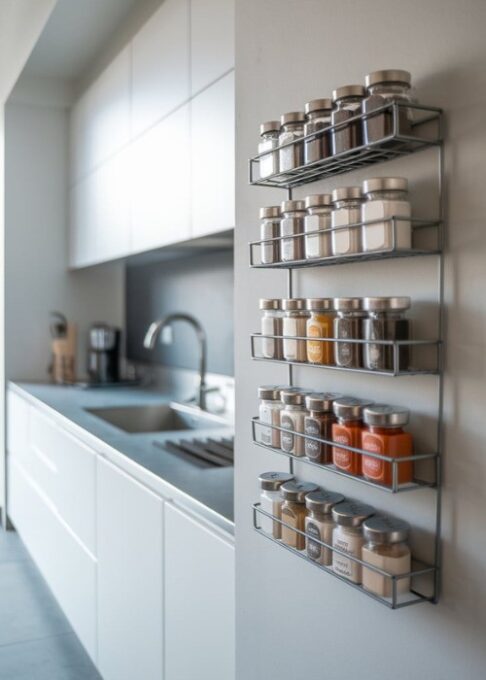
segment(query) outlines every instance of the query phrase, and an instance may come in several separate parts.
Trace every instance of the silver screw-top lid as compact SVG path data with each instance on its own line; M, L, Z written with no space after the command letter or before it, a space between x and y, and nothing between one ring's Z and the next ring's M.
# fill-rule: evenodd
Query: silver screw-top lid
M302 298L290 298L288 299L282 299L282 309L285 311L291 311L306 310L306 300Z
M279 299L260 299L259 304L260 311L261 310L277 310L281 309L281 302L283 302Z
M312 311L330 311L334 310L334 303L333 298L308 298L306 301L306 306L307 310Z
M306 393L300 390L293 390L285 389L280 391L281 401L286 405L291 405L304 406Z
M305 104L305 114L308 114L312 112L319 111L323 111L332 110L333 106L332 98L321 98L319 99L311 100Z
M333 203L344 200L351 200L363 199L363 195L361 187L353 186L347 186L333 189L331 194Z
M305 211L305 202L302 200L286 200L281 203L281 212L283 213L299 211Z
M259 213L260 219L269 218L279 218L281 215L280 206L267 206L260 208Z
M330 514L334 506L339 503L341 503L346 499L343 495L339 493L317 490L319 491L313 491L308 493L305 498L305 503L307 508L312 511L318 512L322 514Z
M337 311L346 311L350 312L363 310L363 302L362 298L354 297L340 297L333 299L333 308Z
M337 418L344 420L361 420L362 418L364 408L371 405L373 402L369 400L360 399L352 397L341 397L343 398L336 399L333 404L333 411Z
M333 90L332 97L333 103L340 99L350 97L365 97L366 93L365 87L356 84L352 85L343 86Z
M404 192L408 191L408 180L403 177L383 177L379 178L370 178L363 181L363 193L367 194L371 192L380 191L400 191Z
M411 298L407 296L398 296L394 297L367 297L363 298L363 309L370 312L404 311L410 308L411 304Z
M332 508L332 515L335 522L341 526L358 527L363 523L363 521L375 513L375 509L370 505L362 503L346 501L338 504Z
M405 84L409 86L411 85L411 75L409 71L398 69L388 69L386 70L381 70L375 71L365 76L365 83L366 87L369 87L379 83L392 82Z
M304 504L306 495L310 492L318 490L318 486L312 483L293 481L289 481L280 486L281 493L284 500L288 500Z
M324 207L332 205L332 198L331 194L315 194L306 196L305 201L305 205L306 209L318 207Z
M259 477L260 486L262 490L277 491L283 484L295 479L294 475L289 473L281 472L271 471L269 472L262 473Z
M373 404L363 409L363 421L368 425L378 427L391 428L404 426L408 423L410 414L409 410L403 407L380 404Z
M363 532L365 540L375 543L395 543L407 541L410 530L410 525L406 522L400 519L384 516L374 516L367 519L363 522Z
M279 401L281 396L281 388L276 385L266 385L258 387L258 396L260 399L271 400Z
M281 122L273 120L275 121L269 121L265 122L260 125L260 135L262 135L266 133L279 131L281 126L280 127L280 123Z
M282 126L288 123L305 123L305 114L302 112L289 112L281 115L281 124Z
M342 397L342 395L335 393L311 393L306 395L305 402L306 408L311 411L328 412L332 411L334 401Z

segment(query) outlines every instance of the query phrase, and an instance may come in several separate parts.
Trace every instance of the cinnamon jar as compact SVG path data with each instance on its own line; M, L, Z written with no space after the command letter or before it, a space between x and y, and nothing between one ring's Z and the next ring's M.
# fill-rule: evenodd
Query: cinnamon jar
M362 416L364 408L371 405L372 402L366 400L349 397L344 397L334 401L333 406L334 413L338 421L332 425L332 438L333 442L340 443L354 448L361 449L361 438L363 427ZM362 467L361 454L335 446L333 446L332 455L334 465L339 469L353 475L362 475Z
M281 538L283 543L298 550L305 550L305 519L307 514L307 510L305 504L305 497L310 492L318 490L318 486L312 483L289 481L284 484L280 487L282 499L281 513L282 525ZM298 534L293 528L303 532Z

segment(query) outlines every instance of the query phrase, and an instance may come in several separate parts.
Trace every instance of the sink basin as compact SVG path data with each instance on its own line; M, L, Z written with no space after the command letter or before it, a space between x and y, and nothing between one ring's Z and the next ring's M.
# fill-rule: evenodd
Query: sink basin
M89 409L85 410L95 416L128 433L142 433L151 432L195 430L225 426L222 422L215 417L202 415L195 409L189 406L172 403L155 405L115 407Z

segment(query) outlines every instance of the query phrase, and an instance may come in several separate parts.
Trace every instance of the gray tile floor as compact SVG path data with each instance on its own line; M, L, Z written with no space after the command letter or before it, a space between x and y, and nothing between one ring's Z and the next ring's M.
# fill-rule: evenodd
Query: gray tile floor
M3 531L0 527L0 680L100 680L100 677L76 636L16 533Z

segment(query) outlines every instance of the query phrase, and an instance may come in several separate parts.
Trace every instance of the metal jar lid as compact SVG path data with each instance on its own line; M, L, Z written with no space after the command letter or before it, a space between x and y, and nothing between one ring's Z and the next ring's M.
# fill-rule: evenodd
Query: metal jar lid
M346 311L350 312L361 311L363 310L363 299L356 297L339 297L333 299L333 306L334 310L339 311Z
M260 299L259 304L259 308L262 310L277 310L281 309L281 302L283 302L279 299Z
M305 401L306 393L302 391L292 390L281 390L280 393L281 397L281 401L286 405L290 405L305 406Z
M404 311L410 308L411 304L411 298L407 296L399 296L395 297L367 297L363 298L363 309L369 312L379 312L400 311Z
M363 193L367 194L376 191L400 191L404 192L408 191L408 179L401 177L383 177L381 178L370 178L363 181Z
M373 404L363 409L363 420L366 424L371 426L388 428L401 427L408 423L410 413L408 409L402 407L380 404Z
M375 513L375 509L371 506L363 503L351 502L345 501L347 502L340 503L333 507L332 514L334 521L341 526L358 527L369 517Z
M333 189L331 195L333 203L343 200L350 200L363 199L363 195L361 187L353 186L347 186Z
M315 194L306 196L305 201L305 207L306 209L318 207L324 207L332 205L332 198L331 194Z
M306 310L306 300L302 298L290 298L288 299L282 299L282 309L285 311L291 311Z
M333 411L337 418L344 420L361 420L364 408L369 406L373 403L369 400L360 399L352 397L341 397L343 398L336 399L333 404Z
M321 98L319 99L311 100L305 104L305 115L316 111L323 111L332 110L333 106L332 98Z
M266 207L261 207L259 213L260 219L269 218L280 218L281 214L280 210L280 206L268 206Z
M318 490L318 486L312 483L293 481L288 481L281 486L280 488L283 499L300 503L304 503L306 495L310 492Z
M334 401L342 397L342 395L335 393L311 393L306 395L305 402L306 408L311 411L326 412L332 412Z
M294 475L289 473L272 471L268 472L262 473L259 477L260 486L262 490L277 491L283 484L295 479Z
M262 135L266 133L271 132L279 131L281 126L279 121L269 121L262 123L260 126L260 135Z
M339 493L318 490L310 492L306 495L305 500L306 507L310 510L323 514L330 514L334 506L339 503L341 503L346 499L343 495Z
M405 70L395 69L388 69L386 70L381 70L375 71L365 76L365 83L366 87L369 87L379 83L392 82L401 83L411 86L411 73Z
M282 213L292 212L299 211L305 211L305 202L302 200L287 200L282 202L280 207Z
M334 310L334 302L333 298L308 298L306 301L306 306L307 310L312 311L330 311Z
M289 112L281 115L281 124L282 126L288 123L305 123L305 114L302 112Z
M365 520L363 524L363 532L365 540L375 543L395 543L407 541L410 530L410 525L403 520L385 516L374 516Z
M259 399L279 401L281 396L281 388L276 385L265 385L258 387L258 395Z
M350 97L363 97L367 94L364 86L354 84L356 85L351 85L343 86L333 90L332 97L333 103L340 99Z

